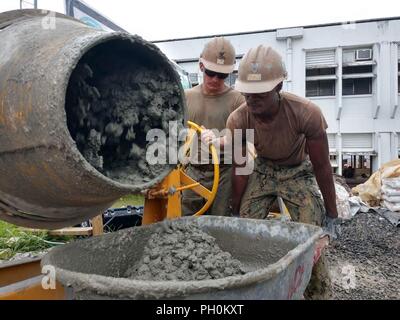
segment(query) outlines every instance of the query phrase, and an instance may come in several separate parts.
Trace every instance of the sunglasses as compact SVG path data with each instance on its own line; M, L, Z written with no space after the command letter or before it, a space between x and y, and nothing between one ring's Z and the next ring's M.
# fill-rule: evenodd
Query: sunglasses
M230 75L228 74L215 72L207 69L204 69L205 74L210 77L212 78L213 77L217 76L219 80L220 79L225 79Z

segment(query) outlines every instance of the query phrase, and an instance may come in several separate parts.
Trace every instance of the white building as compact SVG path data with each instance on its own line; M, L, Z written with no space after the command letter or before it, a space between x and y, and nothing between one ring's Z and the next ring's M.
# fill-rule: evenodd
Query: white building
M332 164L336 172L341 175L346 164L356 168L356 176L368 176L386 162L398 158L400 151L400 111L398 107L399 93L400 17L376 20L360 21L345 24L341 23L223 35L232 42L236 50L238 63L245 53L252 47L262 44L270 45L279 51L284 58L289 76L283 89L308 98L319 105L329 125L328 132ZM198 58L204 46L213 36L202 37L157 41L153 42L165 53L191 74L191 79L196 82L202 82L198 67ZM232 85L236 77L235 75L228 80Z

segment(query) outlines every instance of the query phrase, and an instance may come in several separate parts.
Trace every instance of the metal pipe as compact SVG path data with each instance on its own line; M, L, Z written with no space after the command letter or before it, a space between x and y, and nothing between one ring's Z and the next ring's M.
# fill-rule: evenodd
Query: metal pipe
M393 68L391 68L392 73L393 75L391 80L393 84L393 89L392 93L393 101L393 107L391 111L391 119L395 119L398 108L398 101L399 91L398 84L399 70L398 66L399 60L400 57L398 56L399 48L399 44L397 43L392 43L391 46L391 61Z
M288 37L286 40L286 60L288 74L287 85L287 91L291 92L292 90L292 83L293 75L292 77L293 71L293 42L291 37Z

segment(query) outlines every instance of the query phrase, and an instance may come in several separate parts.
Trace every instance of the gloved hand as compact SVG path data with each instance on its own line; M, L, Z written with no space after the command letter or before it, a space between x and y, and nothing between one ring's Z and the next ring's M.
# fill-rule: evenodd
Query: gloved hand
M337 240L339 235L339 225L341 221L339 218L333 218L327 215L326 215L324 223L322 227L323 231L324 231L323 236L327 235L329 236L331 240Z
M203 125L202 128L203 130L201 134L201 139L203 143L204 143L208 146L211 144L215 144L217 141L217 137L213 131L205 128Z

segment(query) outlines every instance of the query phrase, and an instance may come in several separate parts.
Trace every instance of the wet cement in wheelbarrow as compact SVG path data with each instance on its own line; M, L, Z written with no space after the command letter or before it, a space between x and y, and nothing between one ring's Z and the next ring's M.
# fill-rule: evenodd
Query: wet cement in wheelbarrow
M168 281L193 281L219 279L231 276L242 275L245 271L240 261L232 257L230 253L222 250L218 245L215 238L201 230L200 228L194 225L180 225L164 224L164 228L160 229L152 235L144 249L144 253L139 262L134 266L128 269L126 273L126 277L139 280Z
M146 140L146 136L150 129L162 129L168 137L168 129L169 121L177 120L181 124L183 117L180 86L162 66L125 53L117 48L103 46L99 46L88 53L79 63L71 76L66 99L67 124L71 135L75 141L78 149L87 161L102 174L121 183L140 184L148 182L159 176L166 169L166 165L158 164L152 165L147 162L146 153L149 144ZM113 53L112 49L119 53Z
M168 220L148 226L123 230L83 241L79 241L56 249L43 259L43 263L53 265L57 268L60 282L73 288L77 299L90 299L104 297L123 299L157 299L190 296L207 288L231 288L245 284L251 285L263 280L274 278L282 270L278 261L304 241L304 234L294 225L283 226L275 225L265 230L266 234L254 222L251 228L247 221L234 219L223 221L219 219L212 223L203 222L199 218L192 220L180 219ZM293 239L288 241L286 234L293 235ZM194 279L194 281L185 281L180 279Z

